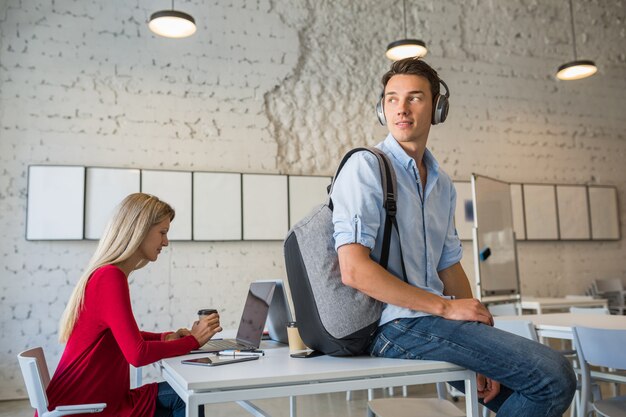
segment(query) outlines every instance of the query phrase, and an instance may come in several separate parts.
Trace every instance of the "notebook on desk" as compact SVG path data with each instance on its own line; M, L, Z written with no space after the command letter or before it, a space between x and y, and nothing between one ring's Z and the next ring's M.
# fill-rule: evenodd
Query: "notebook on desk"
M228 349L242 350L259 348L269 309L274 293L276 285L275 281L266 281L264 282L253 282L250 286L235 339L226 339L210 340L204 345L197 350L192 351L192 353L208 353L217 352Z

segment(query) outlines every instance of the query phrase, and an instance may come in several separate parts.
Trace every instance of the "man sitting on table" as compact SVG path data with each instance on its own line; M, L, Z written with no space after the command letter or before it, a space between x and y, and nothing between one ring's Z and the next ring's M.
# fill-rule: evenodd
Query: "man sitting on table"
M385 303L377 333L369 348L371 355L380 357L437 360L454 363L478 372L479 399L500 416L561 416L568 407L576 389L576 379L571 365L563 356L548 347L494 328L492 314L473 296L461 263L462 247L454 226L456 194L452 183L426 146L431 124L442 122L445 117L441 108L440 86L442 82L434 69L421 60L410 58L395 62L382 79L383 91L380 104L390 133L377 147L388 155L396 172L398 185L397 217L408 282L403 281L397 233L393 232L388 271L379 265L385 219L378 160L368 152L358 152L349 159L338 176L333 189L335 243L338 253L343 283Z

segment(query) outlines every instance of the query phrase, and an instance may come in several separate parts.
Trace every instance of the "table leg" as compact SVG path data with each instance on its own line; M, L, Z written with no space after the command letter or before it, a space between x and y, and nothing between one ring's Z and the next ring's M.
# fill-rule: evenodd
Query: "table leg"
M289 397L290 407L290 417L297 417L297 405L296 398L295 396L291 396Z
M479 417L478 408L478 403L477 388L476 377L474 373L473 376L465 380L466 411L467 417Z
M195 400L194 396L190 396L187 401L186 411L185 416L188 417L198 417L198 409L199 405Z

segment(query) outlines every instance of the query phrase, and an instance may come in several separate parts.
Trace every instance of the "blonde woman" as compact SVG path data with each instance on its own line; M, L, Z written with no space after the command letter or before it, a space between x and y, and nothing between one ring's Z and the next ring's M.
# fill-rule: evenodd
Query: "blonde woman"
M165 382L149 384L130 390L129 364L140 367L164 358L184 354L204 344L221 329L218 315L214 314L194 323L191 330L180 329L176 332L154 333L140 331L133 315L130 299L128 277L134 271L157 259L163 247L168 245L167 234L175 213L168 204L151 195L136 192L125 198L110 222L88 266L73 291L60 323L60 341L66 344L61 360L47 390L51 410L60 404L106 402L107 406L101 415L126 417L185 416L185 404ZM200 416L205 411L200 407Z

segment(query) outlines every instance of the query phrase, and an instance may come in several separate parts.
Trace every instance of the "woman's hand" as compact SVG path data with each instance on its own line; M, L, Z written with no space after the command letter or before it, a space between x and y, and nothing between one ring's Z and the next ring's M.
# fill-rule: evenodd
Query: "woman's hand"
M194 336L198 342L199 346L203 346L206 342L216 334L222 330L219 319L219 313L214 313L194 322L190 334Z
M174 332L167 335L166 335L164 340L167 341L176 340L182 338L191 334L191 332L186 328L181 328Z

